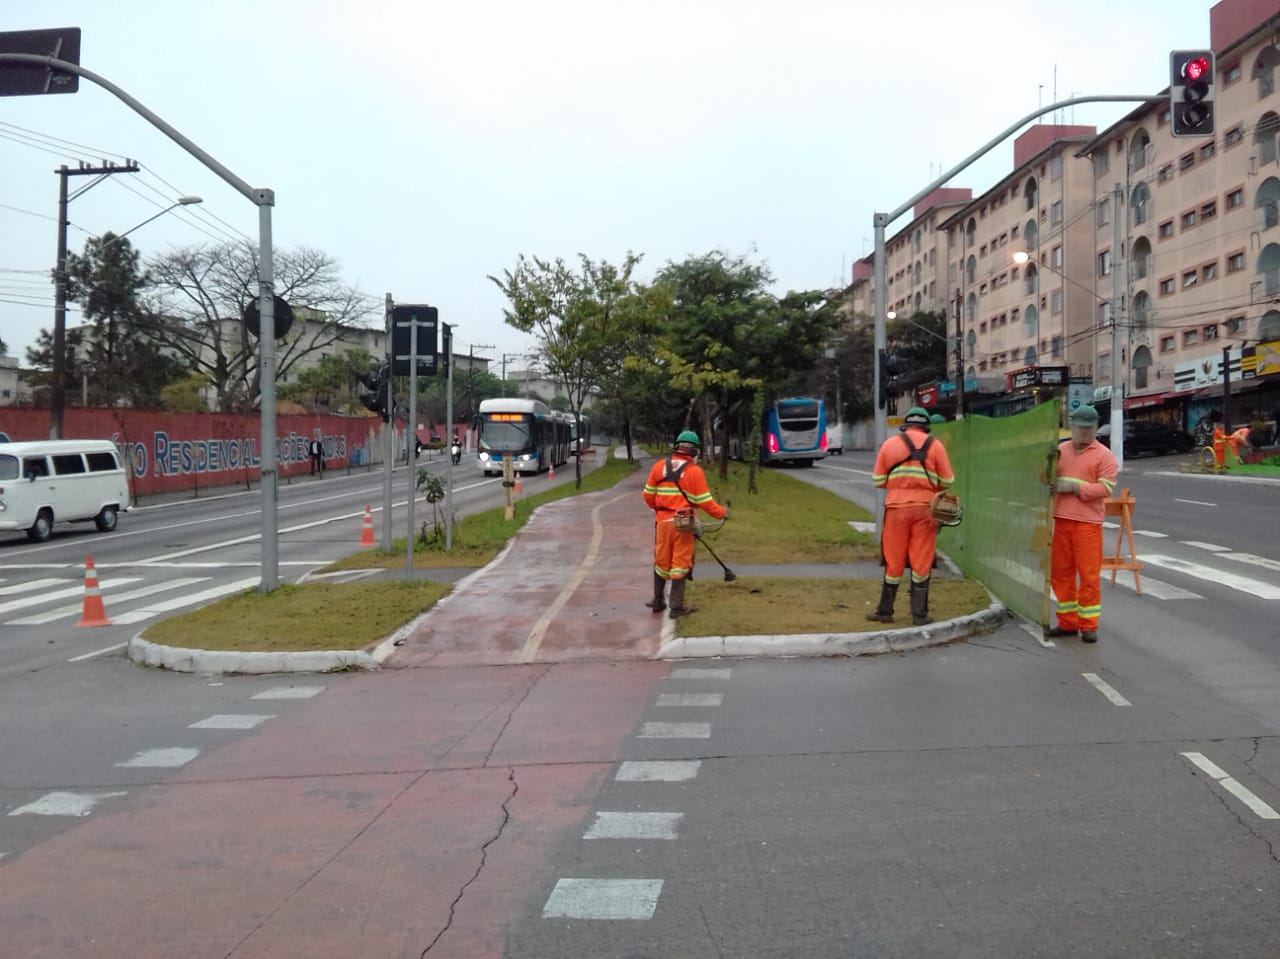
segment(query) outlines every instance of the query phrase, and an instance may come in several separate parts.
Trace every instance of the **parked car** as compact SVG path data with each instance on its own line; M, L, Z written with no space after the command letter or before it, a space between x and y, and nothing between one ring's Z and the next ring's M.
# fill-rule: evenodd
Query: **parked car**
M1193 437L1185 431L1156 421L1128 420L1124 423L1125 432L1124 456L1133 456L1145 454L1162 455L1187 452L1193 449L1194 443ZM1097 430L1097 440L1110 448L1111 423L1105 423Z

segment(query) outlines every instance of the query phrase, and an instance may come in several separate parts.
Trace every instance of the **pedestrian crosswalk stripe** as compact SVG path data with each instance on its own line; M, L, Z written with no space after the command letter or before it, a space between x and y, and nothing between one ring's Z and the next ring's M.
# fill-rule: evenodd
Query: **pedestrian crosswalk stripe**
M1205 598L1199 594L1162 581L1149 576L1143 572L1141 586L1143 595L1152 598L1162 600L1191 599L1199 600ZM1117 585L1123 586L1136 592L1136 586L1130 577L1117 578Z
M206 581L209 577L189 577L176 579L165 583L148 585L135 590L103 597L110 604L128 601ZM6 622L5 625L23 626L42 625L63 618L78 615L82 612L82 602L64 606L32 616Z
M18 583L12 586L0 587L0 596L7 595L12 595L44 589L50 586L65 585L72 581L64 578L45 578Z
M12 600L0 604L0 613L4 613L14 610L28 608L44 604L51 600L60 599L83 594L84 585L81 581L74 586L50 592L43 592L36 596L27 596L22 599ZM126 585L139 581L142 577L121 577L100 580L99 587L102 590ZM66 583L66 580L59 580L60 583Z
M1216 553L1228 552L1230 548L1214 544L1197 541L1181 541L1182 544L1196 548Z
M1219 553L1219 558L1224 558L1280 572L1280 561L1248 553L1236 552Z
M223 596L243 591L257 585L260 581L259 576L237 581L150 605L144 609L129 611L112 617L116 624L129 624L136 623L162 613L219 598Z
M1179 572L1210 582L1227 587L1265 599L1280 599L1280 586L1234 574L1219 568L1200 565L1174 557L1157 554L1142 554L1140 558L1145 564Z
M9 816L30 815L82 817L90 815L95 805L103 799L126 796L127 792L119 791L93 793L89 792L82 793L58 791L48 793L32 802L19 807L8 813Z

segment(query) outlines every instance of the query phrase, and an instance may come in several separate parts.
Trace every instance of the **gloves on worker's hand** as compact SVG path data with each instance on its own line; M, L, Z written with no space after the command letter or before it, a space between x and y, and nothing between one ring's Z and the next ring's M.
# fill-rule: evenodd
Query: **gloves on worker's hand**
M1048 484L1048 488L1051 495L1056 494L1079 496L1080 487L1074 483L1059 483L1055 481Z
M724 508L724 514L723 518L725 519L729 518L730 514L730 508L727 504Z

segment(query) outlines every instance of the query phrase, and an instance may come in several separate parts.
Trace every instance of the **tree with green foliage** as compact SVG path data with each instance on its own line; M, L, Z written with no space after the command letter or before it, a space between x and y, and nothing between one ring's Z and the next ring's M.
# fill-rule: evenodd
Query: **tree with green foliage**
M671 386L686 397L685 426L700 425L706 451L718 442L720 477L728 477L729 423L746 418L758 392L767 399L799 381L821 355L835 319L820 309L826 298L821 291L790 292L779 299L767 290L774 278L766 266L719 250L678 263L668 263L655 281L667 288L673 303L658 356L669 374ZM723 424L718 437L711 429L716 420Z
M201 392L209 385L207 377L196 372L167 385L160 390L160 408L167 412L208 412L209 407Z
M629 252L620 266L580 255L576 271L559 258L553 261L519 255L515 269L504 271L503 277L488 277L507 297L509 307L503 311L507 323L523 332L537 334L548 375L562 384L580 430L583 403L589 392L596 389L622 361L619 344L631 341L632 327L645 312L637 284L631 277L642 257ZM576 466L577 487L582 481L580 457Z
M317 364L300 370L295 382L281 386L276 393L281 399L327 407L333 412L350 413L363 408L358 399L359 375L367 371L374 363L372 356L364 349L346 349L334 356L322 356Z

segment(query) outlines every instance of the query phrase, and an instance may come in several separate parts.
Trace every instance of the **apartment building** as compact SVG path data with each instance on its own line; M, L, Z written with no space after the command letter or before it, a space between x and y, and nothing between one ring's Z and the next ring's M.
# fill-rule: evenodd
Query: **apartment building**
M966 406L974 412L1011 413L1035 404L1041 381L1038 375L1018 379L1016 386L1010 378L1016 371L1046 367L1069 371L1064 376L1084 379L1093 375L1092 328L1097 296L1090 276L1095 264L1093 237L1093 181L1089 164L1075 154L1097 131L1091 127L1035 125L1015 140L1013 171L985 193L962 206L940 225L947 235L948 275L962 302L960 323L966 384Z
M1232 398L1226 414L1237 425L1258 417L1270 422L1280 401L1280 188L1280 97L1275 82L1280 60L1280 0L1224 0L1210 10L1211 45L1216 53L1215 134L1201 139L1173 137L1168 102L1164 96L1136 110L1100 134L1079 152L1093 164L1095 200L1099 211L1095 241L1099 257L1112 246L1117 224L1123 241L1114 262L1123 281L1118 302L1124 406L1136 414L1192 429L1202 418L1223 413L1224 365ZM1097 401L1105 406L1116 399L1110 393L1110 345L1100 339Z

